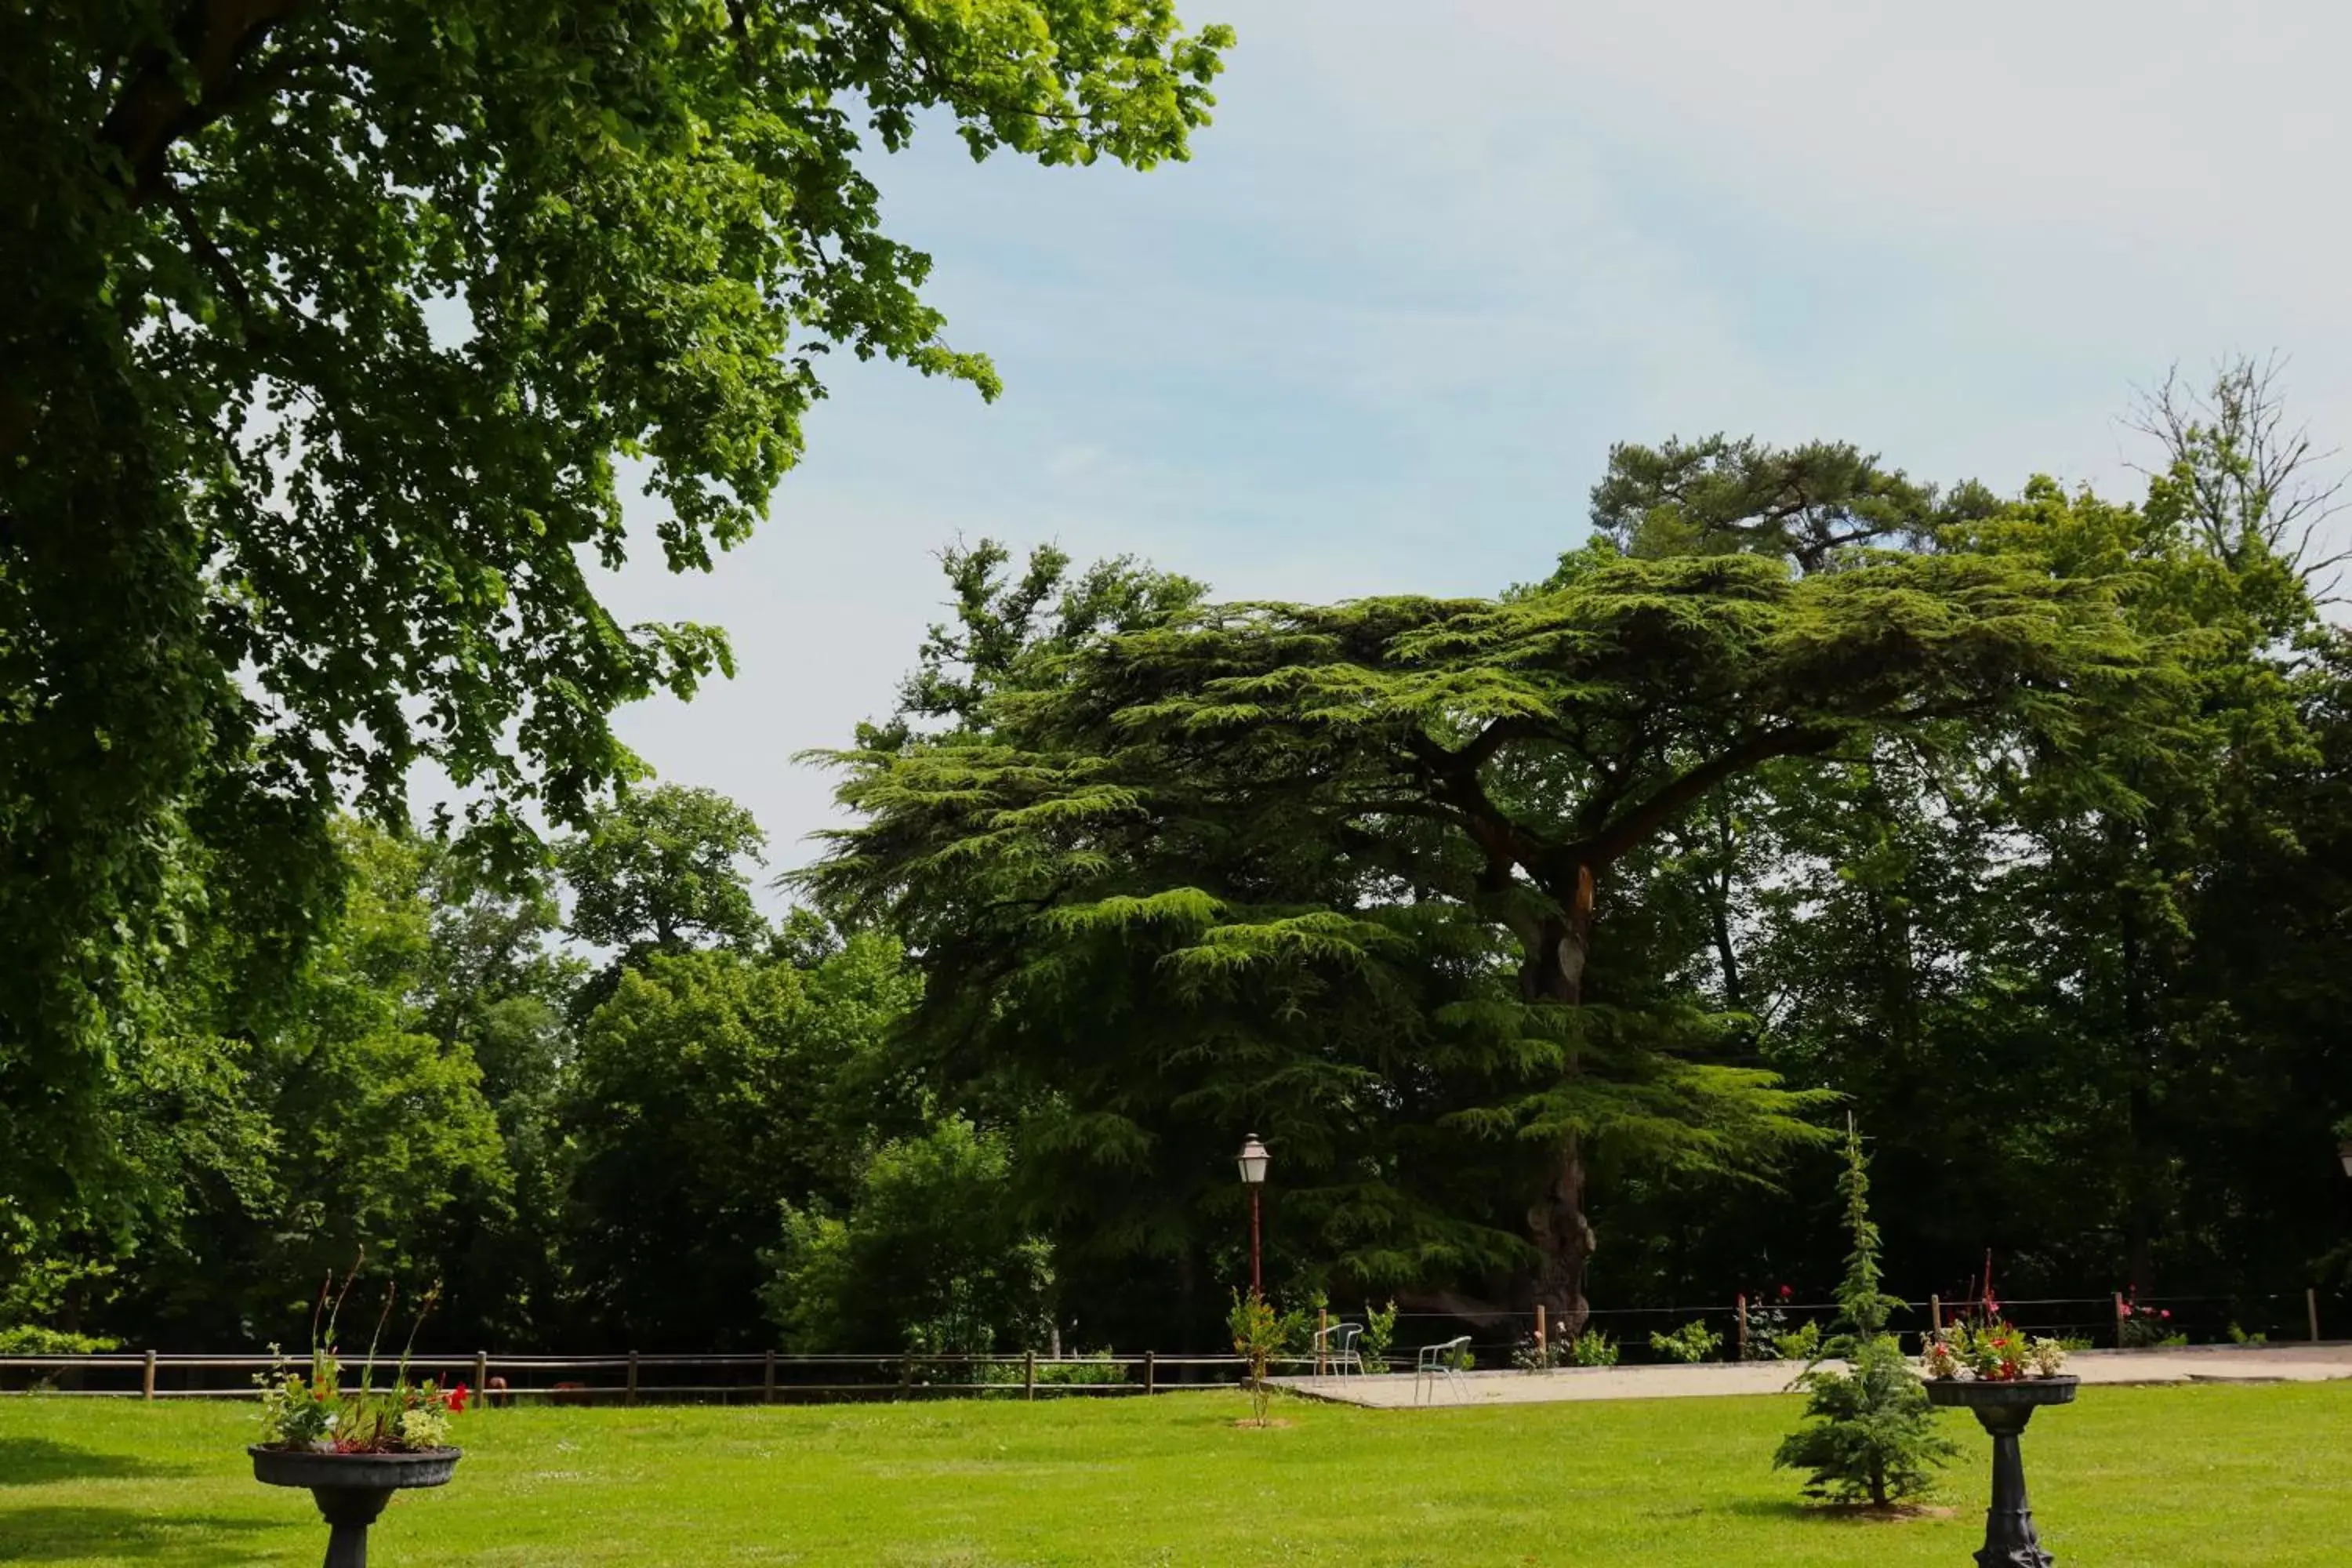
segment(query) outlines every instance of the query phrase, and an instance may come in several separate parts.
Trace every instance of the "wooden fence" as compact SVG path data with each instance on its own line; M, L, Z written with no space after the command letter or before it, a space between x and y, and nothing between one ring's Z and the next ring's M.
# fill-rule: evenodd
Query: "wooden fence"
M644 1354L635 1352L584 1357L477 1353L415 1356L411 1369L447 1384L463 1380L491 1404L688 1402L755 1404L931 1397L1124 1396L1244 1382L1248 1364L1239 1356L1198 1354L999 1355ZM256 1378L286 1363L268 1355L149 1352L0 1357L0 1394L38 1392L73 1396L155 1399L254 1397ZM1590 1313L1586 1328L1612 1337L1629 1363L1654 1358L1647 1336L1696 1320L1719 1333L1723 1359L1746 1360L1769 1353L1772 1331L1834 1317L1834 1303L1780 1300L1776 1293L1724 1306L1601 1310ZM1568 1348L1539 1310L1532 1314L1400 1313L1391 1363L1411 1368L1414 1347L1469 1331L1477 1368L1560 1363ZM2168 1311L2163 1327L2210 1343L2239 1335L2320 1340L2321 1298L2308 1290L2294 1296L2150 1299L2137 1304L2141 1314ZM2134 1342L2126 1329L2150 1327L2151 1317L2131 1323L2120 1296L2004 1300L2003 1312L2022 1328L2104 1345ZM1891 1327L1909 1340L1968 1309L1932 1297L1898 1311ZM1321 1374L1329 1368L1311 1354L1280 1358L1280 1373Z
M489 1354L412 1356L410 1373L449 1384L464 1381L488 1404L689 1402L751 1404L939 1396L1019 1397L1146 1394L1242 1381L1247 1363L1238 1356L1142 1354L1053 1357L1030 1353L999 1356L950 1355L644 1354L633 1352L618 1355L575 1357ZM256 1397L257 1378L303 1362L268 1356L144 1352L0 1357L0 1393L38 1392L62 1396L159 1399ZM355 1381L359 1369L347 1361L344 1378ZM383 1382L389 1363L379 1360L376 1376Z

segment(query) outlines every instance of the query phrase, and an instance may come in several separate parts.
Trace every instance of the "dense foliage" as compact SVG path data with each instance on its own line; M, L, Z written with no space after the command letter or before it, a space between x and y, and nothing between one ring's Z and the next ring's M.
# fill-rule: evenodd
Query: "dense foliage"
M1960 1298L1990 1247L2014 1295L2213 1294L2258 1328L2265 1295L2347 1281L2334 1125L2351 1109L2352 646L2321 616L2297 521L2312 515L2258 367L2233 367L2206 402L2168 391L2150 412L2159 458L2139 505L2035 480L2012 496L1928 489L1852 448L1711 441L1617 449L1594 499L1595 532L1545 577L1486 597L1237 605L1137 562L950 551L950 616L922 643L898 704L833 754L856 819L790 888L806 905L772 921L753 894L765 842L747 812L706 791L652 785L592 809L541 868L495 879L443 839L336 819L321 839L341 899L320 921L193 921L151 956L140 1009L82 1107L109 1152L106 1180L67 1201L0 1205L0 1329L206 1345L288 1336L310 1283L360 1245L408 1291L444 1283L440 1334L486 1345L914 1351L1219 1345L1249 1234L1232 1152L1249 1128L1273 1146L1265 1270L1275 1300L1396 1299L1410 1311L1549 1309L1565 1342L1587 1303L1690 1307L1770 1279L1822 1289L1862 1258L1911 1297ZM1872 1213L1822 1208L1838 1109L1873 1128ZM191 887L252 910L280 895L266 863L188 843ZM1826 1432L1910 1409L1893 1382L1827 1413ZM1850 1348L1870 1364L1885 1323L1850 1300Z
M1366 1283L1402 1283L1444 1270L1536 1268L1534 1294L1572 1330L1583 1313L1591 1165L1677 1173L1748 1173L1810 1138L1809 1101L1735 1058L1721 1015L1638 963L1612 964L1615 926L1649 924L1648 861L1695 809L1778 760L1859 757L1950 732L2022 748L2066 746L2100 710L2126 714L2144 661L2104 575L2061 574L2032 548L1847 552L1801 571L1780 550L1634 554L1596 540L1542 583L1491 600L1369 599L1333 606L1171 605L1135 627L1030 650L969 721L930 738L883 733L848 755L842 799L864 817L807 885L918 948L930 981L925 1024L946 1074L1025 1106L1033 1168L1108 1262L1167 1256L1155 1223L1240 1118L1288 1149L1293 1214L1318 1231L1312 1249ZM1896 481L1857 461L1847 473L1874 495ZM1655 456L1620 450L1613 486Z
M637 765L608 725L614 706L731 668L724 635L704 626L622 626L598 600L593 573L625 555L624 487L646 491L667 563L698 570L750 532L800 447L825 352L884 356L995 393L989 362L949 346L921 292L930 258L884 234L870 165L929 121L982 156L1002 150L1056 164L1182 158L1230 34L1184 31L1165 0L596 0L552 6L506 0L122 0L0 7L0 267L11 291L0 321L0 925L11 946L0 989L0 1190L46 1223L127 1224L148 1153L112 1142L105 1100L124 1082L173 1079L177 977L221 927L242 933L241 983L285 973L335 895L327 824L339 799L399 822L411 766L434 763L463 790L469 848L509 868L533 858L535 820L571 824ZM225 1031L268 1027L266 1016L217 1015Z

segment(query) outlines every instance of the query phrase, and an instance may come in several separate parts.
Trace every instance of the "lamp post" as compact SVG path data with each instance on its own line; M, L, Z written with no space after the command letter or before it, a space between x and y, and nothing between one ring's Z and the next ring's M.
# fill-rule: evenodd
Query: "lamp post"
M1251 1205L1251 1259L1253 1300L1263 1300L1260 1250L1260 1194L1270 1162L1269 1154L1255 1134L1250 1133L1236 1158L1241 1178L1249 1190Z

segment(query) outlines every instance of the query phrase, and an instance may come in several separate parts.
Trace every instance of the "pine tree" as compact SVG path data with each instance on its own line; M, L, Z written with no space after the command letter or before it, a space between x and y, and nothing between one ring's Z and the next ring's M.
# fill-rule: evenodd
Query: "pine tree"
M1808 1393L1807 1425L1782 1440L1774 1466L1810 1471L1805 1489L1809 1496L1882 1507L1928 1489L1936 1468L1958 1454L1957 1447L1937 1434L1925 1388L1885 1323L1902 1301L1883 1290L1879 1231L1869 1215L1867 1161L1856 1126L1848 1117L1845 1167L1839 1182L1853 1246L1839 1290L1840 1331L1824 1343L1821 1356L1796 1381ZM1845 1362L1843 1369L1824 1364L1832 1359Z

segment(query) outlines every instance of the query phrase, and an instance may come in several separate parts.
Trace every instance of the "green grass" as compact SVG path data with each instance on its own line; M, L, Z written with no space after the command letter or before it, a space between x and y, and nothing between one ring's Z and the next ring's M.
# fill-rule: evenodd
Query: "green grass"
M399 1499L373 1534L376 1568L453 1564L1099 1564L1560 1565L1965 1564L1978 1542L1990 1445L1958 1412L1948 1416L1969 1456L1946 1481L1953 1517L1880 1523L1801 1509L1794 1477L1769 1469L1769 1451L1798 1409L1791 1399L1707 1399L1377 1413L1283 1402L1289 1429L1235 1430L1244 1400L1229 1393L1109 1401L944 1403L825 1408L530 1410L468 1415L460 1424L467 1457L451 1488ZM2352 1385L2085 1390L2078 1405L2038 1416L2025 1447L2045 1544L2078 1567L2343 1564L2352 1523ZM307 1495L257 1487L243 1454L252 1407L0 1399L0 1563L316 1564L325 1541Z

